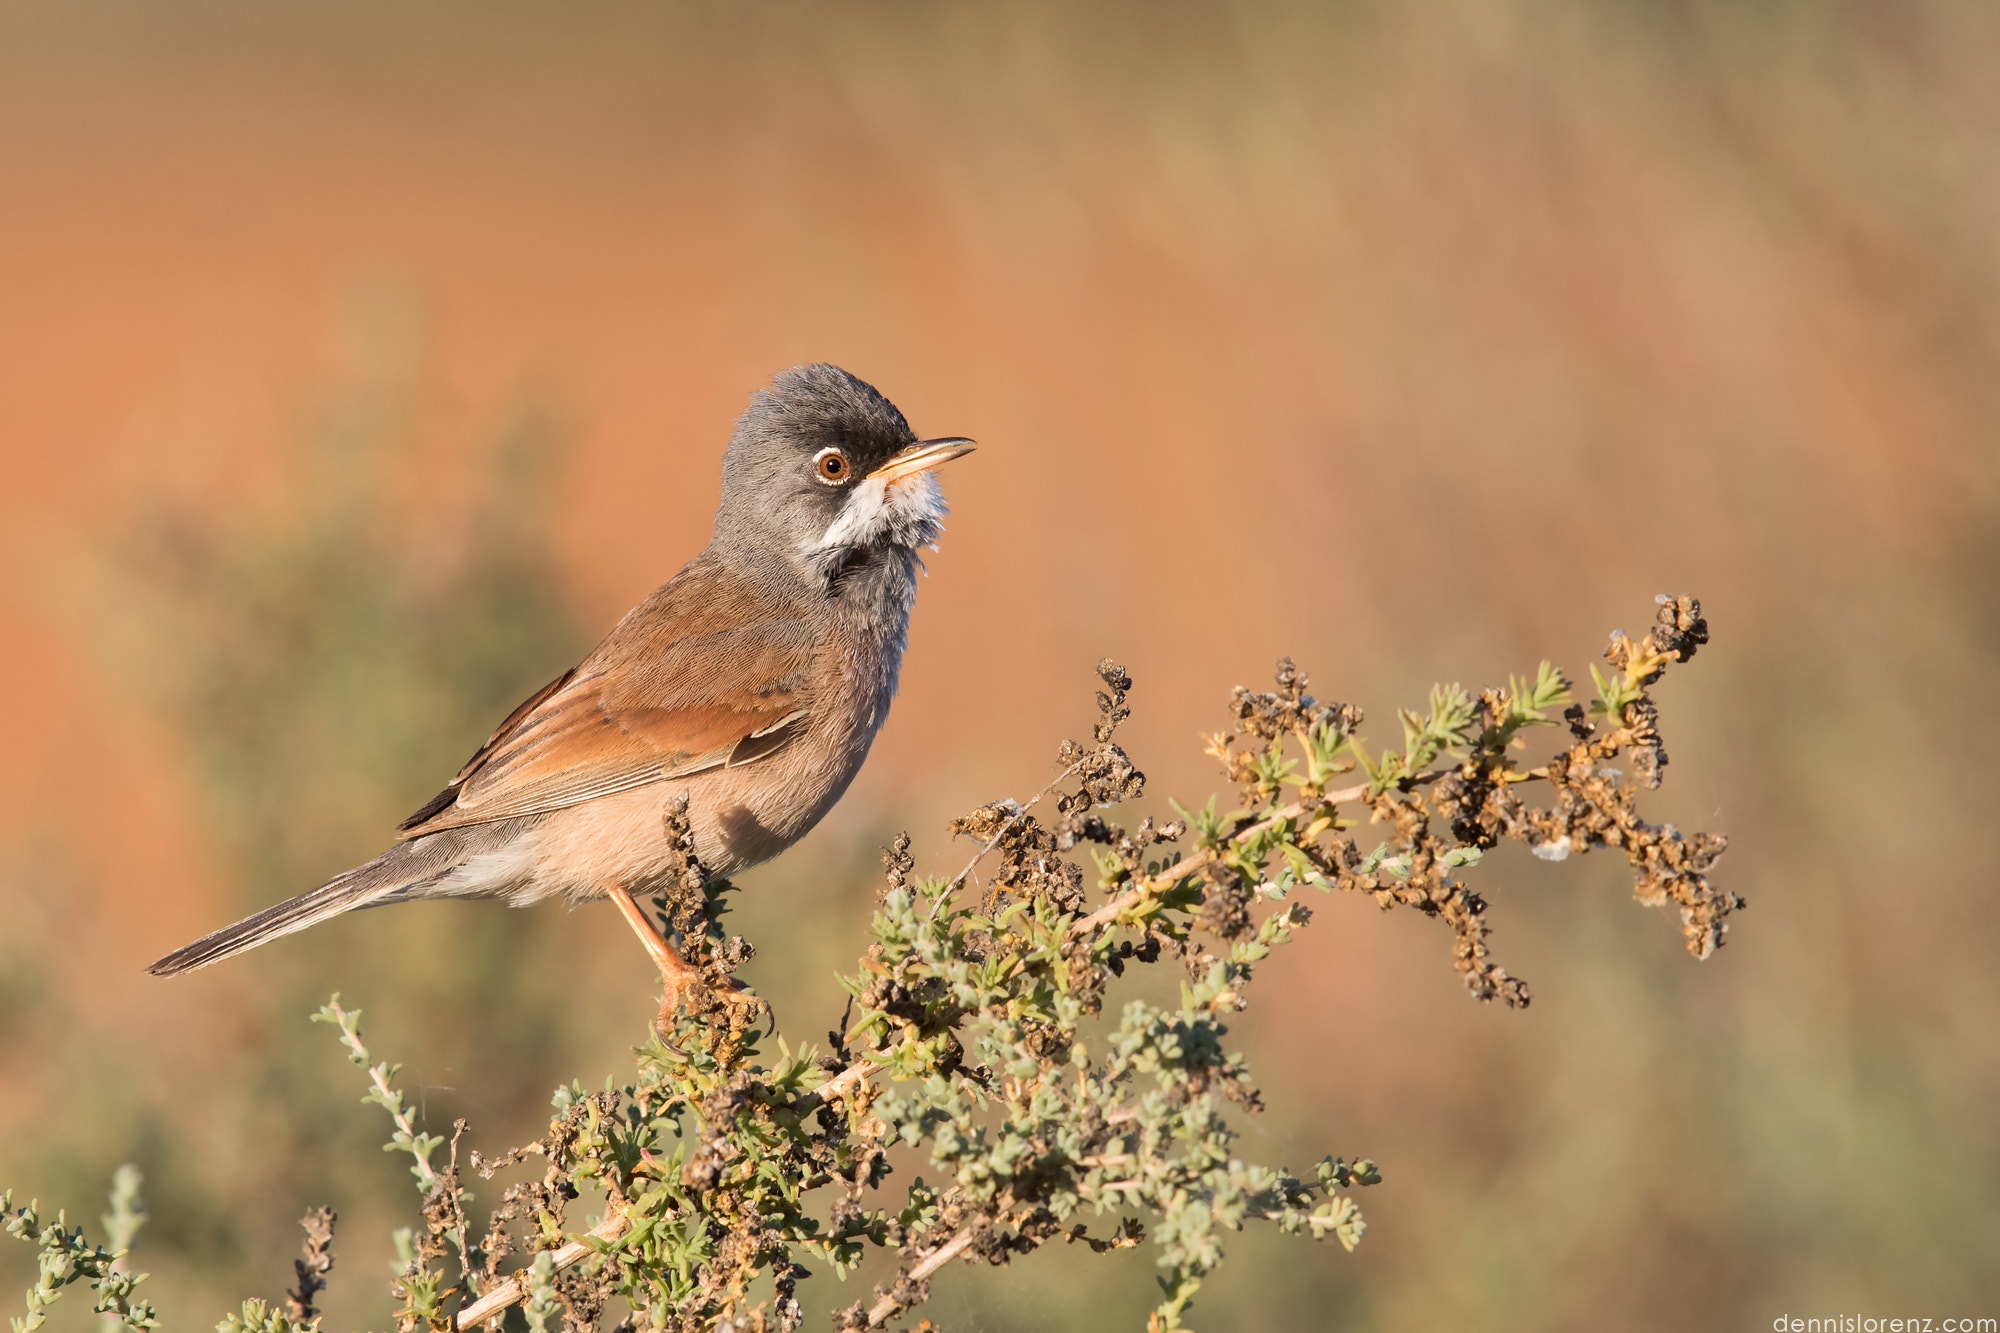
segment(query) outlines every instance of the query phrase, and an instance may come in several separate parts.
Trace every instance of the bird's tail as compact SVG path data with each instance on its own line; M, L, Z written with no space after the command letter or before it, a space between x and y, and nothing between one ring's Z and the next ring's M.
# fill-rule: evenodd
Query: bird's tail
M434 848L421 846L428 839L402 843L314 889L217 930L157 960L147 970L155 976L169 976L195 970L354 909L370 906L396 896L418 896L412 892L446 872L455 858L437 858Z

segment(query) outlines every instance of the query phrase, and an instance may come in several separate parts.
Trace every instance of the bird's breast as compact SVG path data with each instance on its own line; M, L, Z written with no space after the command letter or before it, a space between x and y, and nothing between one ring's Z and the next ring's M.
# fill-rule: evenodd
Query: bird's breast
M614 880L636 894L653 889L673 873L663 822L668 804L685 794L698 857L714 874L734 874L778 855L811 830L843 795L864 762L893 695L902 646L900 633L890 638L841 626L829 635L826 649L816 657L808 686L809 722L791 742L742 765L726 766L597 798L544 816L531 833L533 872L514 897L522 903L561 894L575 901L600 897Z

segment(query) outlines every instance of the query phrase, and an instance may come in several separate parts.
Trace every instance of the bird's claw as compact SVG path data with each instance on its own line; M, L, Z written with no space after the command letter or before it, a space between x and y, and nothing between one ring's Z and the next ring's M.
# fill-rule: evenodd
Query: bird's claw
M695 990L725 1003L769 1010L769 1004L765 1000L733 977L724 976L724 986L709 985L696 969L690 968L685 972L663 974L663 992L660 1007L653 1026L663 1042L674 1049L668 1035L674 1031L676 1015Z

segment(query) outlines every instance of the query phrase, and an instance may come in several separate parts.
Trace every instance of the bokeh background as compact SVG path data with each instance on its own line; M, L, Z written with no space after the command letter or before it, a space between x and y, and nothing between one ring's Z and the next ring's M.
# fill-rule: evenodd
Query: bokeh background
M924 868L957 867L942 821L971 803L1040 787L1056 743L1088 726L1092 663L1117 655L1138 680L1128 746L1164 796L1201 800L1217 785L1194 737L1282 651L1384 723L1438 678L1484 684L1550 655L1580 677L1610 629L1646 621L1656 591L1699 594L1716 642L1661 689L1672 763L1653 815L1732 836L1721 874L1751 901L1722 955L1697 965L1609 859L1488 861L1499 959L1536 988L1526 1013L1469 1001L1432 924L1337 901L1267 974L1241 1029L1268 1094L1245 1151L1301 1168L1329 1150L1382 1163L1359 1252L1247 1232L1194 1311L1200 1328L1765 1329L1778 1314L2000 1315L2000 917L1990 860L2000 608L2000 8L1971 2L1458 0L1437 4L128 4L6 0L0 13L0 1027L0 1182L93 1219L118 1162L142 1165L154 1219L136 1257L172 1327L206 1326L245 1295L279 1296L309 1203L341 1212L330 1327L384 1324L389 1233L413 1201L331 1033L305 1016L337 987L439 1128L466 1114L489 1151L534 1135L554 1083L619 1071L652 1010L646 963L608 911L441 904L359 915L172 984L140 972L160 952L368 856L502 716L703 544L730 420L775 368L830 358L880 385L924 434L972 434L983 448L945 476L955 515L917 606L902 695L861 781L819 832L746 882L739 920L763 950L747 972L799 1038L835 1020L834 970L859 952L881 843L909 827ZM928 1313L954 1331L1139 1327L1154 1271L1145 1250L947 1274ZM866 1294L823 1274L805 1288L820 1309ZM9 1290L29 1275L17 1245L0 1253Z

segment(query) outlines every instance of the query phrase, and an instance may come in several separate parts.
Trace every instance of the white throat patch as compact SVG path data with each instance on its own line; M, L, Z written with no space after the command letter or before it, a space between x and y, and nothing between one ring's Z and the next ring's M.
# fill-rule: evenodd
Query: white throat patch
M821 539L806 545L807 554L843 548L870 546L885 542L913 549L933 545L942 528L941 518L948 511L939 485L931 472L925 471L891 481L873 478L861 480L848 494L840 512Z

